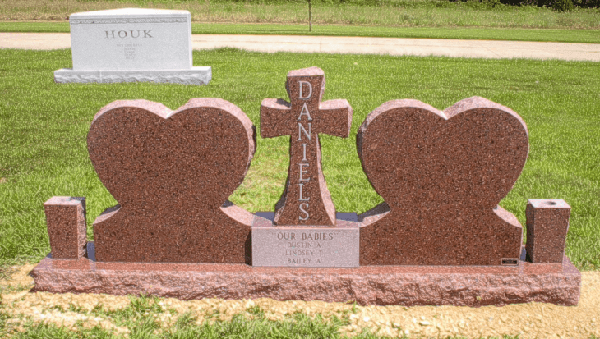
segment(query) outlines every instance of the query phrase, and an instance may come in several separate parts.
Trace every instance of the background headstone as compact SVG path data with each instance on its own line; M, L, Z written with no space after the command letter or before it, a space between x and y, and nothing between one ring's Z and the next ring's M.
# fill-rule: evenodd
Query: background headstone
M119 204L98 217L94 223L94 234L97 261L145 262L243 263L249 262L250 230L253 215L227 201L228 196L241 184L255 150L254 129L250 120L238 107L222 99L193 99L174 112L161 104L143 100L112 102L95 115L87 140L90 158L101 181Z
M192 66L191 25L191 15L189 11L134 8L74 13L70 16L72 69L62 69L54 72L56 83L77 82L162 82L188 84L208 84L212 76L210 66Z
M362 216L364 226L360 231L361 265L517 265L521 253L522 227L516 218L497 204L510 191L522 170L528 155L528 133L524 121L512 110L483 98L473 97L459 102L443 112L419 101L410 99L389 101L370 113L362 125L357 138L358 150L364 171L378 194L382 196L387 205L377 207L382 213L368 212Z

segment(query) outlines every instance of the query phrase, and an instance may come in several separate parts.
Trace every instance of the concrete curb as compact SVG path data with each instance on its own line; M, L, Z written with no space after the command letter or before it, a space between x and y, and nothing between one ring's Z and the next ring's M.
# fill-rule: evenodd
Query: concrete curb
M427 39L406 39L359 37L256 35L192 34L192 47L196 50L230 47L252 51L272 53L278 52L311 53L375 54L399 56L406 55L487 58L504 58L555 59L571 61L589 61L600 62L600 44L582 43L561 43L485 40ZM35 49L44 50L70 48L70 33L0 33L0 48Z

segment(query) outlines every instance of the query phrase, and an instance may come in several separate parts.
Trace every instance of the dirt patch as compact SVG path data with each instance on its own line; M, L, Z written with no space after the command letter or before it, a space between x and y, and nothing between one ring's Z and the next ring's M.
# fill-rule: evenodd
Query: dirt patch
M326 319L334 315L340 317L349 316L350 324L341 328L341 332L351 335L360 333L365 326L380 335L399 336L406 334L409 338L430 337L461 336L469 338L513 336L518 335L522 338L589 338L593 335L600 336L600 272L582 272L581 296L578 306L561 306L539 303L532 303L499 307L489 306L478 308L447 306L356 306L339 303L328 303L320 301L277 301L269 299L245 300L230 300L210 299L186 301L166 298L160 300L159 305L165 310L175 310L154 315L165 328L172 325L179 316L189 312L201 322L214 316L216 310L220 319L228 320L236 314L247 313L247 309L257 306L264 310L267 319L282 320L288 315L299 312L311 315L322 314ZM127 308L131 302L127 296L84 294L54 294L46 292L28 292L33 286L33 279L27 275L34 268L35 263L18 267L14 267L15 271L8 280L0 281L1 299L5 312L12 316L7 322L16 326L25 318L40 322L52 323L74 329L78 320L90 327L98 325L116 332L127 332L127 328L117 327L110 318L90 313L97 305L102 305L106 311Z

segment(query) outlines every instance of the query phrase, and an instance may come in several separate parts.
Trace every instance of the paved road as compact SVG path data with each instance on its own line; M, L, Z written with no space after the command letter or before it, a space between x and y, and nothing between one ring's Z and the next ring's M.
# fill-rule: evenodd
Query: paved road
M193 50L232 47L261 52L337 53L379 54L398 55L466 57L489 58L513 58L556 59L576 61L591 61L600 62L600 44L578 43L559 43L483 40L427 39L407 39L356 37L306 36L265 35L231 35L205 34L201 35L192 35ZM70 33L0 33L0 48L45 49L70 48Z

